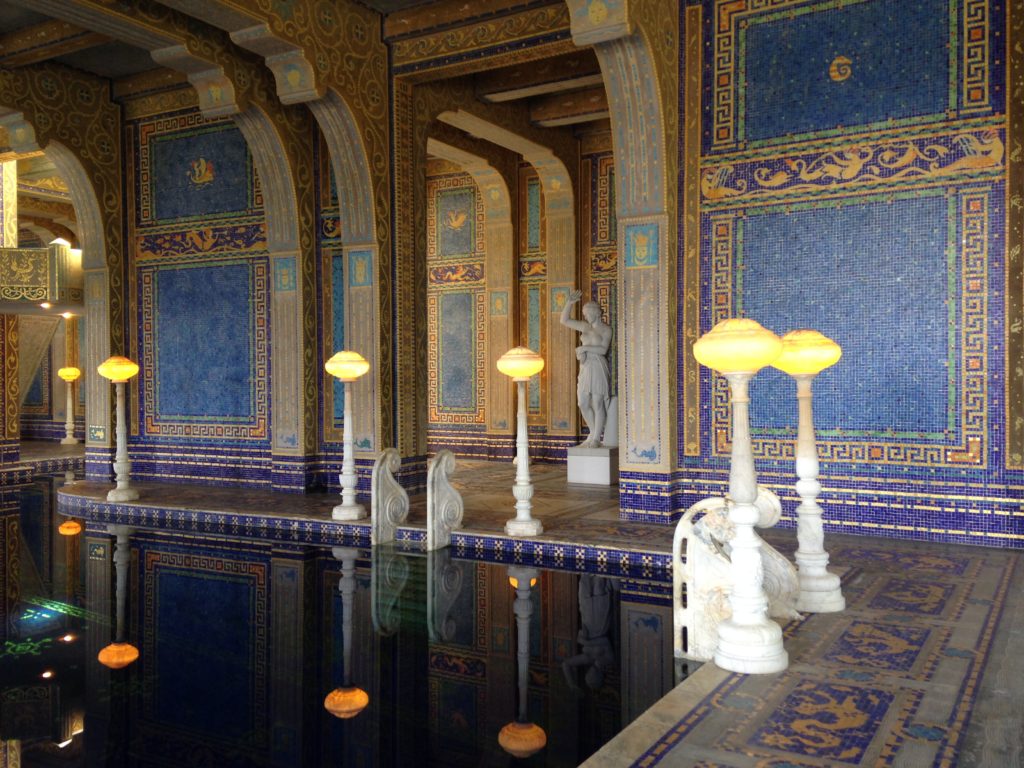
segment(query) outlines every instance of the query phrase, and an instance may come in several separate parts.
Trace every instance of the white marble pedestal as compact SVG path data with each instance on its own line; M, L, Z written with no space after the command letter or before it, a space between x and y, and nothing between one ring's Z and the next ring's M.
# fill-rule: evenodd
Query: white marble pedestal
M567 448L568 468L568 483L603 485L618 485L618 448L602 446L595 448L577 447Z

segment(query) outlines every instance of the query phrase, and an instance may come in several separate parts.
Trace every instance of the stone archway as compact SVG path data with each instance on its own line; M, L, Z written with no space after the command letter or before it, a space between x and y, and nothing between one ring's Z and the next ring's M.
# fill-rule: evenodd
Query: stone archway
M572 36L577 45L592 45L597 53L609 99L616 169L619 275L619 313L617 334L622 352L619 359L620 468L625 476L620 483L621 508L667 519L671 512L670 478L675 456L675 334L669 330L675 310L677 191L677 130L666 119L666 109L677 89L678 41L664 33L665 13L677 7L651 0L568 0ZM629 479L629 473L644 473L644 489ZM648 482L652 479L665 489L652 493Z
M550 434L576 435L578 421L574 384L576 371L573 336L559 325L558 315L576 281L576 252L575 207L572 185L564 164L548 148L527 139L503 127L460 109L441 113L436 119L478 138L486 140L519 154L537 170L544 194L547 245L548 303L547 346L546 367L548 379L548 429Z
M488 373L486 393L486 420L488 433L512 434L514 423L511 382L506 377L495 374L497 358L515 345L514 318L509 307L516 282L516 265L514 257L510 194L505 180L499 172L481 157L433 138L427 138L427 153L456 164L472 177L482 197L485 214L485 231L486 253L484 264L488 312L486 369Z
M79 223L79 241L83 254L86 330L81 362L86 389L86 477L105 480L110 478L113 440L110 387L96 374L96 366L112 353L124 351L122 261L121 110L111 100L107 85L89 76L49 65L37 65L0 72L0 121L7 129L13 150L20 152L43 150L66 181ZM54 83L62 83L60 103L53 102Z

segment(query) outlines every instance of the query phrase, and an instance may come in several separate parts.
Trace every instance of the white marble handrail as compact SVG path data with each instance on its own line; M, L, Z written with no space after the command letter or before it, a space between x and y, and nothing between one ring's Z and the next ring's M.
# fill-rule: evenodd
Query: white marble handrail
M400 469L401 459L398 451L394 448L386 448L376 459L372 469L371 482L371 544L376 545L394 541L397 527L407 519L409 511L409 499L407 493L393 475Z
M464 508L463 500L460 493L451 485L451 478L455 468L455 455L447 450L442 450L428 463L427 492L427 535L426 550L430 551L450 545L452 531L462 527Z

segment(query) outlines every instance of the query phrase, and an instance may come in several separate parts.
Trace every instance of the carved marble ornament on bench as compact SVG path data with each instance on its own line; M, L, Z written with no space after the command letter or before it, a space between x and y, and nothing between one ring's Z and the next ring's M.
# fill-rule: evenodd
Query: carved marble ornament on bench
M455 457L451 451L441 449L429 463L427 482L427 552L450 545L452 531L462 527L464 505L460 494L451 483L451 477L455 468Z
M376 459L372 469L371 482L371 544L376 545L394 541L397 527L406 520L409 512L409 501L407 493L394 476L401 466L400 453L394 448L386 448Z
M730 541L735 533L728 514L728 500L714 496L696 503L687 510L678 523L673 543L673 603L675 656L707 661L713 657L718 641L718 624L732 614L729 596L731 589ZM790 561L766 542L762 541L760 550L764 577L763 587L768 598L768 614L771 618L786 620L800 617L795 607L799 594L799 584L796 570ZM760 486L755 504L760 513L758 528L773 527L781 517L781 502L774 492ZM682 633L686 627L688 647L683 649ZM683 540L685 543L686 564L681 562ZM686 608L683 607L683 592L685 588Z

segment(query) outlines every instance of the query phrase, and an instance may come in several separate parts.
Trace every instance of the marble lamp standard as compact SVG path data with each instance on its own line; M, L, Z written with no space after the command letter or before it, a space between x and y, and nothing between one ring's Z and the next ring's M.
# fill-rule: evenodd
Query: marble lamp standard
M757 485L749 426L749 380L762 368L778 357L782 350L782 342L776 335L752 319L734 318L722 321L694 343L693 352L698 362L723 374L730 385L733 427L729 488L729 517L735 528L735 534L731 542L731 565L732 589L729 599L733 615L720 623L718 644L714 656L715 663L723 669L743 673L774 673L788 668L788 655L783 646L781 627L767 616L767 594L763 588L763 571L760 539L753 529L761 517L756 505Z
M65 429L66 435L61 441L61 445L66 445L77 444L77 440L74 436L74 421L73 384L81 375L81 371L77 367L71 366L60 368L57 373L58 377L62 379L66 384L66 414Z
M830 557L825 550L821 506L816 502L821 486L817 479L819 466L812 412L812 382L816 375L839 360L842 353L839 345L815 330L793 330L782 338L783 352L771 365L792 376L796 382L799 413L795 459L797 478L796 489L801 501L797 509L798 518L797 529L799 546L795 556L797 562L800 591L796 607L799 612L837 612L845 609L845 600L841 592L840 579L826 569Z
M352 416L352 382L368 372L370 365L358 352L344 350L336 353L325 363L325 371L344 383L343 459L342 469L340 476L342 503L333 507L332 518L336 520L358 520L368 516L364 506L356 502L357 475L355 471Z
M526 384L531 377L539 373L544 368L544 360L540 355L526 347L519 346L508 351L498 359L497 366L500 372L512 378L517 384L518 408L517 417L516 466L516 478L513 487L513 493L516 500L516 517L506 522L505 531L508 536L534 536L542 533L543 529L541 522L531 516L533 488L529 471L529 448L527 418Z
M112 356L98 366L98 373L115 384L116 396L116 451L113 466L116 478L116 487L108 493L107 500L113 502L131 501L139 498L139 492L129 486L130 463L127 450L127 425L124 386L129 379L138 373L139 365L124 356Z

